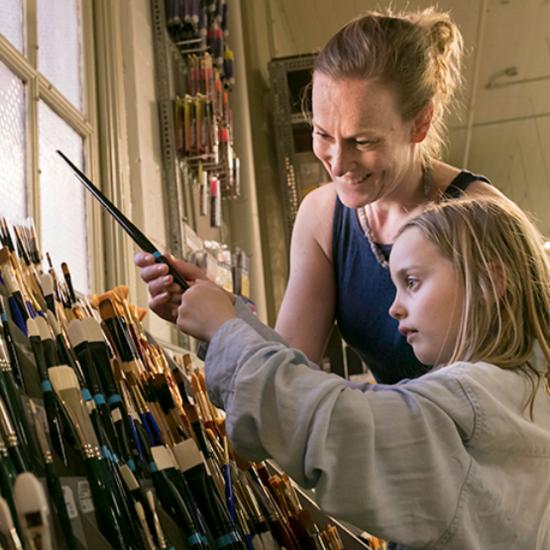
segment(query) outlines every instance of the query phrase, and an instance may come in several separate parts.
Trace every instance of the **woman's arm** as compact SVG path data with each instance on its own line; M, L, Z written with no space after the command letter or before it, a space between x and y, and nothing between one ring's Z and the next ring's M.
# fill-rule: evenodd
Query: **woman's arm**
M301 204L293 230L290 255L290 278L278 316L275 329L291 346L304 352L311 361L318 364L323 354L334 323L336 287L332 254L332 225L336 194L335 186L327 184L312 192L305 197Z

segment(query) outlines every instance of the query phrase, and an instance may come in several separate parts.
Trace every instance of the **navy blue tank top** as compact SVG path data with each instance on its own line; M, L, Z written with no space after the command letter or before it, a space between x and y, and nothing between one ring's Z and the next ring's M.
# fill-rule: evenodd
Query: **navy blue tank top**
M398 321L390 317L388 311L395 297L395 289L388 271L379 264L371 249L358 220L356 210L345 207L337 197L335 206L332 236L333 258L337 287L336 319L343 338L359 355L369 368L378 382L386 384L394 384L405 378L415 378L427 372L432 367L424 365L417 360L411 347L397 329ZM490 183L487 178L463 170L449 186L444 194L445 198L458 198L471 182L480 180ZM391 245L380 245L387 258L391 249Z

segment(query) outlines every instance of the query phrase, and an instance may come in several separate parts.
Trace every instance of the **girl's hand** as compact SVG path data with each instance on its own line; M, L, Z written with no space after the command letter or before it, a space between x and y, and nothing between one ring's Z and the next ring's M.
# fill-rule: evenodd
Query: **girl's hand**
M168 274L168 266L162 263L155 263L155 259L153 255L144 252L140 252L134 256L134 263L141 268L141 277L148 285L148 290L151 296L149 304L149 308L159 316L169 322L176 323L177 315L177 310L181 302L182 291L181 287L174 282L172 276ZM190 284L197 279L204 279L205 277L200 269L196 266L176 259L169 254L164 254L170 263Z
M228 320L236 318L236 314L232 298L226 291L209 281L197 279L194 285L183 294L180 305L177 311L177 325L179 329L196 338L206 341L210 341L219 328Z

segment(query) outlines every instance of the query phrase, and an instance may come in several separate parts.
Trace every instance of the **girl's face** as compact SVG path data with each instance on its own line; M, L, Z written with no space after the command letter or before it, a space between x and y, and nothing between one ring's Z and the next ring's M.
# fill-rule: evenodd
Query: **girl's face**
M397 109L394 92L388 85L357 79L335 80L321 73L314 73L312 96L313 126L313 151L323 163L336 185L338 194L343 204L351 208L357 208L382 198L398 197L403 183L415 168L414 156L415 144L424 139L427 129L423 127L419 134L417 122L404 123ZM421 117L427 118L424 112Z
M449 260L441 255L436 246L425 238L418 228L413 227L406 230L397 238L390 255L390 268L391 276L397 290L395 299L389 311L390 315L399 321L399 330L407 339L418 359L424 364L436 366L449 363L459 335L463 308L464 290L459 274Z

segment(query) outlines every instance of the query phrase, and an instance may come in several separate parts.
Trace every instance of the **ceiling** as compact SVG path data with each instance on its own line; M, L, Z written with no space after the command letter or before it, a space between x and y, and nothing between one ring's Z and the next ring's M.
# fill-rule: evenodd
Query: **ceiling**
M442 0L437 3L440 10L448 10L462 31L468 53L465 60L464 73L466 81L458 113L448 119L449 137L448 159L453 164L488 176L494 184L523 208L536 214L542 231L550 238L550 0ZM268 0L270 54L272 58L307 53L320 49L332 34L348 21L370 9L380 9L380 3L356 0ZM430 6L430 2L396 1L392 2L394 10ZM503 71L514 67L510 77Z

